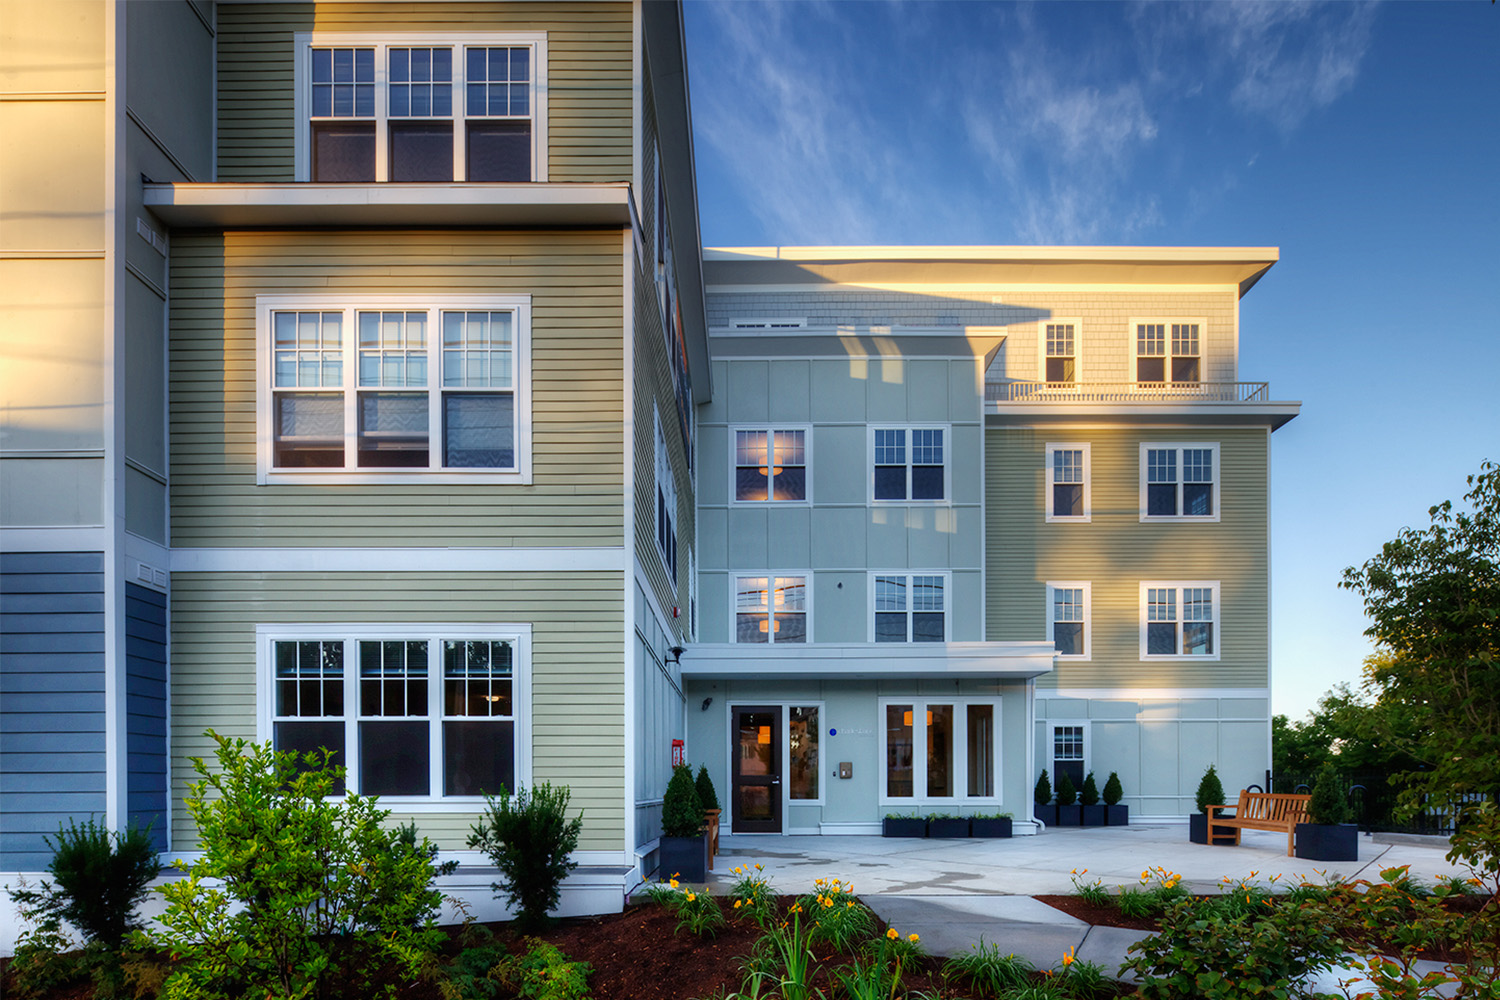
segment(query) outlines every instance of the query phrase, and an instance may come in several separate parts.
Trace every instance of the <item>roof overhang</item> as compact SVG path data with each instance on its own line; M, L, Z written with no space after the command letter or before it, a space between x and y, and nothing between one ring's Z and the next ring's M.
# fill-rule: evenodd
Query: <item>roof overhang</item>
M932 679L980 679L1025 680L1049 673L1053 668L1055 648L1051 642L977 643L932 643L879 646L868 644L815 644L778 646L745 644L694 644L681 655L681 676L691 680L776 679L792 680L909 678Z
M985 403L988 424L1054 425L1059 426L1097 423L1101 421L1122 422L1138 425L1173 425L1254 426L1278 429L1299 414L1301 403L1292 401L1273 401L1264 403L1210 402L1138 402L1073 404L1069 403Z
M704 253L706 282L710 285L795 284L903 285L920 284L989 286L1010 284L1109 285L1235 285L1243 296L1279 259L1278 247L1101 247L1065 246L850 246L846 247L752 247L707 249Z
M628 183L587 184L517 183L332 184L292 183L146 183L143 204L171 227L189 228L346 227L439 227L630 226L632 218Z

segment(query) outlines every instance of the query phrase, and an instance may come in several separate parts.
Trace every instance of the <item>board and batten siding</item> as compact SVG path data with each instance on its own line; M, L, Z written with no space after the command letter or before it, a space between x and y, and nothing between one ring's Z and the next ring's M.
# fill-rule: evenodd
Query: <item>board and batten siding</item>
M174 848L194 850L197 836L182 799L194 776L188 757L212 758L213 743L203 733L210 728L227 737L256 738L256 626L264 624L332 623L409 624L452 622L529 623L532 627L532 779L571 787L571 809L585 812L580 849L619 850L624 837L624 597L618 572L486 573L361 573L175 573L171 597ZM422 831L445 849L462 849L475 813L397 813L393 822L415 817Z
M44 840L68 820L106 819L104 556L100 553L0 553L0 814L6 818L0 837L0 871L42 871L53 858Z
M184 233L174 236L171 323L172 538L174 546L623 546L622 268L619 231L553 231ZM256 485L256 396L271 389L256 382L256 294L342 294L356 307L364 294L529 293L532 301L531 374L533 485L465 485L457 474L451 484Z
M1078 429L991 426L987 432L987 636L994 641L1047 639L1046 582L1089 581L1092 586L1091 660L1058 662L1054 672L1037 679L1038 688L1264 688L1269 684L1268 617L1269 613L1267 480L1269 437L1264 428ZM1140 442L1219 442L1221 521L1209 523L1140 523ZM1220 658L1214 662L1142 661L1139 654L1140 586L1141 581L1219 580ZM1045 522L1045 451L1047 443L1090 442L1092 521L1084 525Z
M552 182L615 182L632 180L632 3L419 3L352 2L312 4L223 4L217 9L218 107L218 181L287 182L294 180L294 34L300 31L364 31L377 38L381 32L449 32L459 42L465 33L504 31L544 31L547 35L548 180Z

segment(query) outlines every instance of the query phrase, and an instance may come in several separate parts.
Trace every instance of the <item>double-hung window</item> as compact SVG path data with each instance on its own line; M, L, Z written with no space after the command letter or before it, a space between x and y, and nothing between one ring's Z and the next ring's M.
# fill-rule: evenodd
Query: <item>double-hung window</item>
M808 429L751 428L733 430L735 451L733 494L735 502L807 502Z
M301 754L327 749L332 763L346 768L346 789L364 794L431 802L499 793L529 779L529 626L457 625L361 625L259 626L261 737L270 739L276 749Z
M1219 490L1218 486L1219 446L1215 443L1167 443L1149 442L1140 444L1140 521L1219 521Z
M546 179L546 33L525 32L445 34L409 33L387 36L349 33L307 32L297 33L297 179L324 182L520 182Z
M998 731L1001 703L996 699L947 699L934 701L893 698L879 700L882 717L881 742L886 766L881 801L986 800L1001 796L999 773L1000 757Z
M1141 587L1140 655L1142 659L1183 658L1217 660L1219 656L1219 581L1177 581L1173 582L1142 582Z
M656 545L671 586L675 592L677 585L678 552L676 527L678 518L678 510L675 477L659 411L654 411L655 445L655 460L654 465L656 493Z
M946 593L948 574L933 574L877 573L872 576L874 605L873 616L873 642L945 642L948 634L948 615Z
M1078 349L1078 331L1081 325L1075 320L1056 320L1041 324L1041 344L1043 351L1043 379L1050 388L1069 388L1077 385L1080 379Z
M1201 382L1202 356L1200 332L1204 326L1201 322L1135 321L1136 383L1152 387L1166 386L1195 387Z
M808 639L808 614L809 608L807 576L783 576L737 577L735 595L735 641L739 643L806 643Z
M259 393L260 482L335 482L356 477L407 481L435 474L475 481L524 483L529 480L529 296L257 297L258 349L262 382Z
M872 474L872 496L875 501L911 502L918 501L944 501L948 498L947 451L947 427L877 427L871 429L870 438Z
M1049 582L1046 587L1049 627L1057 655L1063 658L1087 660L1090 656L1091 586L1089 582Z
M1084 523L1091 521L1091 506L1090 485L1091 446L1087 443L1048 443L1046 447L1047 504L1045 520Z

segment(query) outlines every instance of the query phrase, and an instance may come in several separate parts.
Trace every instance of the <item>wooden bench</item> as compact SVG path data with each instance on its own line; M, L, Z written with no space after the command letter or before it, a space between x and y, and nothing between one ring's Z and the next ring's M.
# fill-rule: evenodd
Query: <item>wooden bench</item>
M1253 829L1286 832L1288 840L1287 857L1294 855L1295 824L1308 822L1307 810L1311 795L1286 793L1256 793L1241 791L1234 815L1215 818L1216 811L1230 809L1228 805L1212 805L1208 807L1208 839L1210 844L1228 838L1228 834L1215 836L1215 827L1233 827L1233 844L1239 846L1241 829Z

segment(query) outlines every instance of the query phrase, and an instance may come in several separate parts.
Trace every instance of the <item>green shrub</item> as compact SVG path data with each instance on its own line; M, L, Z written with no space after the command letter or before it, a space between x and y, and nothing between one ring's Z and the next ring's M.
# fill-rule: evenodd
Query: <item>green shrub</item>
M23 920L31 926L18 937L13 968L18 993L41 992L91 973L99 996L112 996L124 987L120 953L128 933L142 926L135 913L161 868L148 830L132 824L124 832L112 831L91 818L80 824L72 820L53 837L43 838L54 854L46 869L51 878L34 888L24 883L9 892ZM65 957L73 944L61 927L65 921L84 935L84 954Z
M562 882L578 864L570 857L576 848L582 828L581 815L568 820L569 788L544 782L529 789L518 787L514 795L486 796L485 814L472 827L467 846L482 850L500 872L500 881L491 886L497 897L506 899L515 910L517 927L523 931L537 930L546 925L549 912L558 906Z
M695 837L700 835L704 821L702 804L699 798L691 768L686 765L679 765L674 768L673 775L664 794L662 822L664 836Z
M1053 794L1047 770L1043 769L1034 789L1034 800L1036 804L1044 806L1051 803Z
M1112 771L1107 780L1102 793L1104 804L1112 806L1118 804L1123 796L1123 790L1120 782L1117 773Z
M189 876L159 889L168 902L158 930L138 934L136 940L175 954L180 962L162 990L163 1000L226 1000L325 996L335 982L341 991L364 996L393 995L392 968L411 979L429 965L444 936L434 925L442 897L434 888L431 843L410 844L399 831L381 826L390 811L378 809L373 798L356 795L330 799L343 780L343 769L328 766L329 751L310 753L303 759L240 739L227 739L209 731L216 744L217 770L195 757L191 761L201 780L192 784L186 801L204 856L187 868Z
M976 991L982 995L1000 996L1025 987L1030 983L1034 968L1028 961L1013 954L1002 954L997 945L987 943L982 939L968 951L952 958L943 966L946 973L967 978Z
M1209 806L1225 804L1224 790L1214 765L1209 765L1200 781L1197 791L1195 801L1198 812L1206 815Z
M1080 804L1084 806L1093 806L1098 804L1100 796L1092 770L1085 777L1079 796Z
M1254 984L1257 995L1271 997L1303 996L1305 982L1317 972L1331 968L1343 951L1342 939L1329 932L1319 907L1293 904L1273 905L1258 913L1230 914L1213 902L1190 898L1173 903L1162 917L1159 933L1128 946L1132 956L1120 968L1140 977L1139 995L1147 1000L1238 1000L1251 995L1249 985Z
M1056 795L1058 805L1062 807L1074 806L1077 802L1077 791L1068 774L1064 772L1059 775Z
M716 810L721 808L712 782L706 766L700 766L695 782L695 789L698 795L701 807L705 810Z
M1335 769L1331 762L1325 762L1318 771L1307 807L1309 823L1329 825L1347 823L1349 816L1349 807Z
M570 961L560 949L546 942L532 938L525 938L528 949L523 955L511 956L502 961L492 972L492 977L520 1000L585 1000L588 995L587 979L593 970L588 963Z

